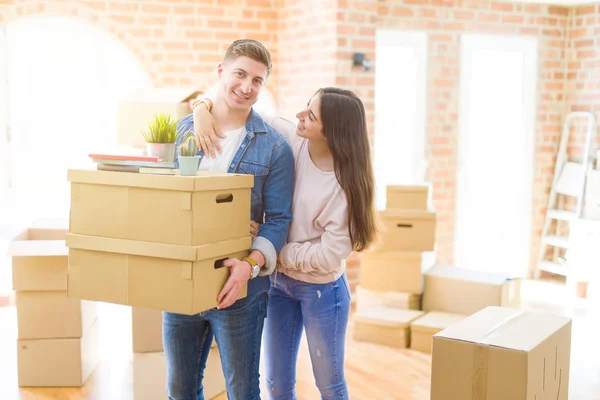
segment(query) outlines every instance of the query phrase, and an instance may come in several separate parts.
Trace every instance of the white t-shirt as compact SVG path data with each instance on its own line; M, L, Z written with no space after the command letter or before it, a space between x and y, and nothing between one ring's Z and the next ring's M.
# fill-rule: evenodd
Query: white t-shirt
M225 131L226 138L219 138L219 143L222 149L222 153L220 154L216 151L216 158L212 158L204 156L199 164L198 171L223 172L227 172L232 161L235 155L247 133L245 127L235 130Z

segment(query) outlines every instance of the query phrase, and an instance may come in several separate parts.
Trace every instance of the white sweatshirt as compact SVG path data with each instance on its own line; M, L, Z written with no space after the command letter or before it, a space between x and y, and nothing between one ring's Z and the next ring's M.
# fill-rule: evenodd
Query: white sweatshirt
M345 260L353 253L348 227L348 207L345 195L333 171L321 171L313 162L308 151L308 140L300 137L296 133L296 124L281 117L265 118L264 120L287 137L293 150L295 159L295 187L292 207L293 217L287 242L279 254L277 270L297 280L321 284L336 281L345 271Z

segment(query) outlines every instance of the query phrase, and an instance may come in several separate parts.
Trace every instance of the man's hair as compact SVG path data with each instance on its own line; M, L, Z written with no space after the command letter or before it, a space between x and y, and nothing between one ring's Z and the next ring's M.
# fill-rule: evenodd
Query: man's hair
M255 40L249 39L240 39L233 42L227 49L223 61L234 60L240 57L245 56L263 64L267 67L267 75L270 74L272 66L271 55L265 46L261 43Z

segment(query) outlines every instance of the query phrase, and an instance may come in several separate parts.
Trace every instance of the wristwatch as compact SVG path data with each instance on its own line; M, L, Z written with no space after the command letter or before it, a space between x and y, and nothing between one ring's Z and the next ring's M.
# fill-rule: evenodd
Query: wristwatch
M252 258L248 256L248 257L243 258L242 261L245 261L249 263L252 268L249 279L252 279L258 276L260 269L260 267L257 261Z
M210 112L212 108L212 104L213 105L211 100L207 98L200 98L202 99L198 99L193 102L192 101L191 109L194 110L198 105L203 104L205 105L206 109Z

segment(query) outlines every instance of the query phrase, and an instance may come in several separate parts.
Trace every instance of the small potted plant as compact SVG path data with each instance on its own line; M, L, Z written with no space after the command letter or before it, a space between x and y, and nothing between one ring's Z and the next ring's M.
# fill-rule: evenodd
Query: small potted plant
M188 131L183 135L182 143L179 147L179 153L178 158L180 175L185 176L196 176L200 158L197 154L198 150L198 146L196 138L193 132Z
M167 115L160 113L154 115L154 117L149 123L147 131L141 132L146 142L146 152L148 156L155 156L159 158L159 162L173 162L175 157L177 132L176 131L176 121L172 120L170 114Z

